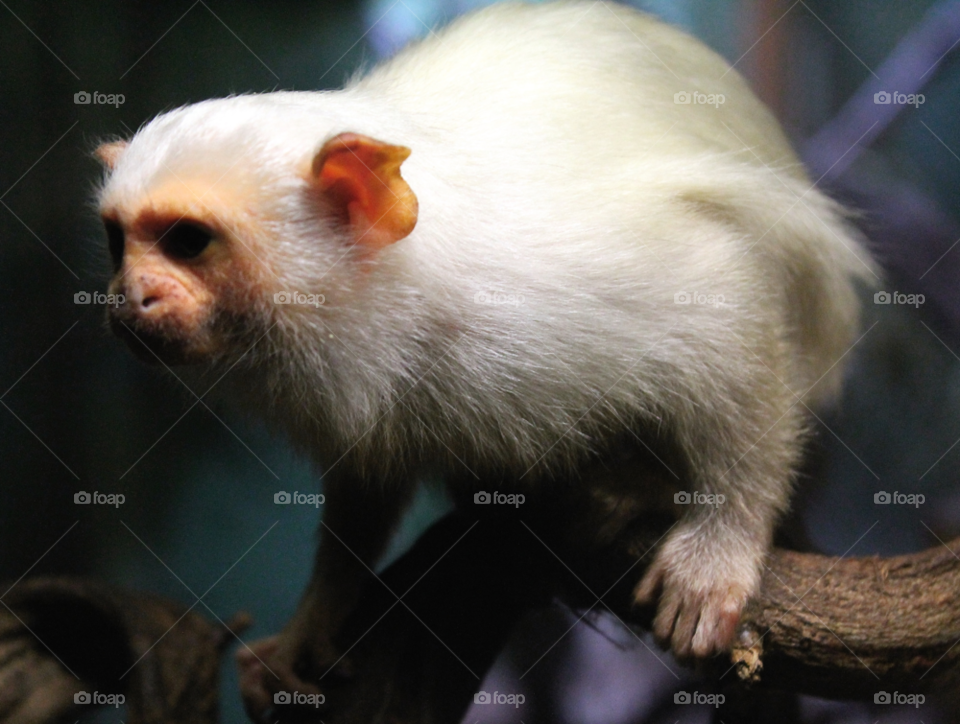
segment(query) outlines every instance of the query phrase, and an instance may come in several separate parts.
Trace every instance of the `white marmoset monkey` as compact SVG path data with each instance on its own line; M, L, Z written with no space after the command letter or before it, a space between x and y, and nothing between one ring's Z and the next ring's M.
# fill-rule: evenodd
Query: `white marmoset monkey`
M585 469L631 432L654 450L666 444L682 452L684 486L723 504L688 504L634 592L638 602L660 601L653 631L679 655L705 657L729 648L743 604L756 591L775 522L786 506L807 431L807 408L827 401L838 391L842 363L859 330L855 281L873 268L840 208L813 187L773 117L722 59L696 40L639 12L618 5L574 1L544 5L501 4L464 17L334 92L278 92L210 100L160 114L127 141L108 142L97 151L108 170L98 197L116 273L110 291L127 297L110 315L112 328L146 359L200 366L236 398L288 435L324 471L325 512L313 578L293 620L282 633L239 653L245 700L254 717L271 707L271 693L294 680L304 692L340 657L333 636L357 602L364 574L380 556L422 470L440 472L456 497L482 489L540 490L592 485ZM630 496L650 496L643 478L623 479Z

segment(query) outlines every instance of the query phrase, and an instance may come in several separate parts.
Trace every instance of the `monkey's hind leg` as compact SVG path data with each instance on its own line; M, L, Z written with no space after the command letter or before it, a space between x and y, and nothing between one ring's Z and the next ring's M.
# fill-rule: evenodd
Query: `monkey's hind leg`
M713 428L712 434L697 434L700 446L695 459L700 473L693 476L696 489L677 502L685 507L677 524L667 535L654 560L634 592L637 604L650 604L660 595L653 631L660 642L669 643L678 658L707 657L730 649L743 606L759 587L764 557L771 544L774 525L785 507L802 441L802 417L795 407L766 406L768 415L754 415L752 424L743 424L744 416L729 417L742 423L735 435L729 422L724 437L717 433L724 428Z

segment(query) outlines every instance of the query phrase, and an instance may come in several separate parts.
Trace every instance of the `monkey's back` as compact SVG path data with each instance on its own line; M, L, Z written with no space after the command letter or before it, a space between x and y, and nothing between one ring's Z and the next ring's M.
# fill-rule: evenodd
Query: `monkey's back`
M501 3L461 20L401 52L347 90L383 101L411 120L414 130L404 142L415 150L403 170L417 184L437 182L434 198L445 210L423 204L420 262L428 266L450 253L457 257L444 271L455 278L452 268L498 269L503 287L534 292L528 298L549 298L554 308L570 307L570 297L604 295L619 312L630 307L652 344L683 311L705 350L728 346L731 326L742 339L751 324L776 318L775 326L757 334L792 344L793 369L781 371L803 390L826 375L815 397L830 397L839 383L839 369L829 370L850 345L859 320L852 279L869 277L872 268L838 207L813 188L774 117L723 59L700 42L638 11L614 4L572 1L541 5ZM703 309L677 309L673 295L698 290L724 292L729 308L726 320ZM531 275L543 280L565 279L568 293L536 287ZM443 236L430 233L433 213L447 214ZM601 314L581 306L569 311L587 318ZM463 229L450 226L450 213L463 222ZM554 312L533 310L533 315L549 318Z
M802 177L803 172L776 120L752 93L738 73L705 45L648 15L618 4L574 1L541 5L502 2L465 18L405 50L358 82L358 86L387 96L402 109L441 131L454 119L459 136L493 152L493 144L518 146L579 138L583 150L608 162L617 159L641 159L648 154L674 157L709 152L732 153L745 163L765 163ZM549 121L538 125L523 122L539 118ZM558 158L574 149L556 149Z

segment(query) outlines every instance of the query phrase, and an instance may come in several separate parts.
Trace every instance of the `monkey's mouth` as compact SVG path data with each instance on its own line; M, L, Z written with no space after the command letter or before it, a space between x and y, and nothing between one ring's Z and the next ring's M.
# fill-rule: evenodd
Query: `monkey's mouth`
M153 365L163 364L173 366L194 364L202 362L209 356L205 351L192 344L185 343L182 339L166 334L162 331L111 314L110 326L113 333L125 342L130 349L140 360Z

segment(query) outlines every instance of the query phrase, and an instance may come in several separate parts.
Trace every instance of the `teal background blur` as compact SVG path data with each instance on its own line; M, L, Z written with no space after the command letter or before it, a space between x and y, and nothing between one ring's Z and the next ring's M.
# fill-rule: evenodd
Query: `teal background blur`
M279 89L307 90L336 87L359 68L473 3L378 0L369 4L320 2L42 2L0 1L0 404L0 581L50 572L89 575L182 600L224 620L243 608L257 621L249 639L277 631L291 615L309 574L318 514L310 507L273 505L276 491L321 491L320 475L255 421L205 409L176 379L136 361L105 327L102 306L74 304L75 293L105 291L109 271L105 242L91 198L102 171L90 153L104 136L126 136L160 111L218 95ZM869 530L851 554L915 550L956 532L960 418L960 361L912 309L867 307L867 323L881 322L855 353L847 395L820 435L827 453L826 480L802 498L808 512L804 533L818 549L842 554ZM747 75L799 143L823 126L931 4L893 0L788 3L736 0L658 2L638 4L701 37ZM960 133L957 110L958 60L949 58L925 90L927 104L895 123L874 145L868 161L885 173L915 183L957 218L960 208ZM929 503L923 511L872 506L872 495L879 489L926 493ZM224 672L224 722L244 722L231 662ZM443 510L437 499L423 498L397 547ZM73 504L76 492L123 493L126 502L119 509ZM82 91L124 95L122 106L77 105L73 96Z

